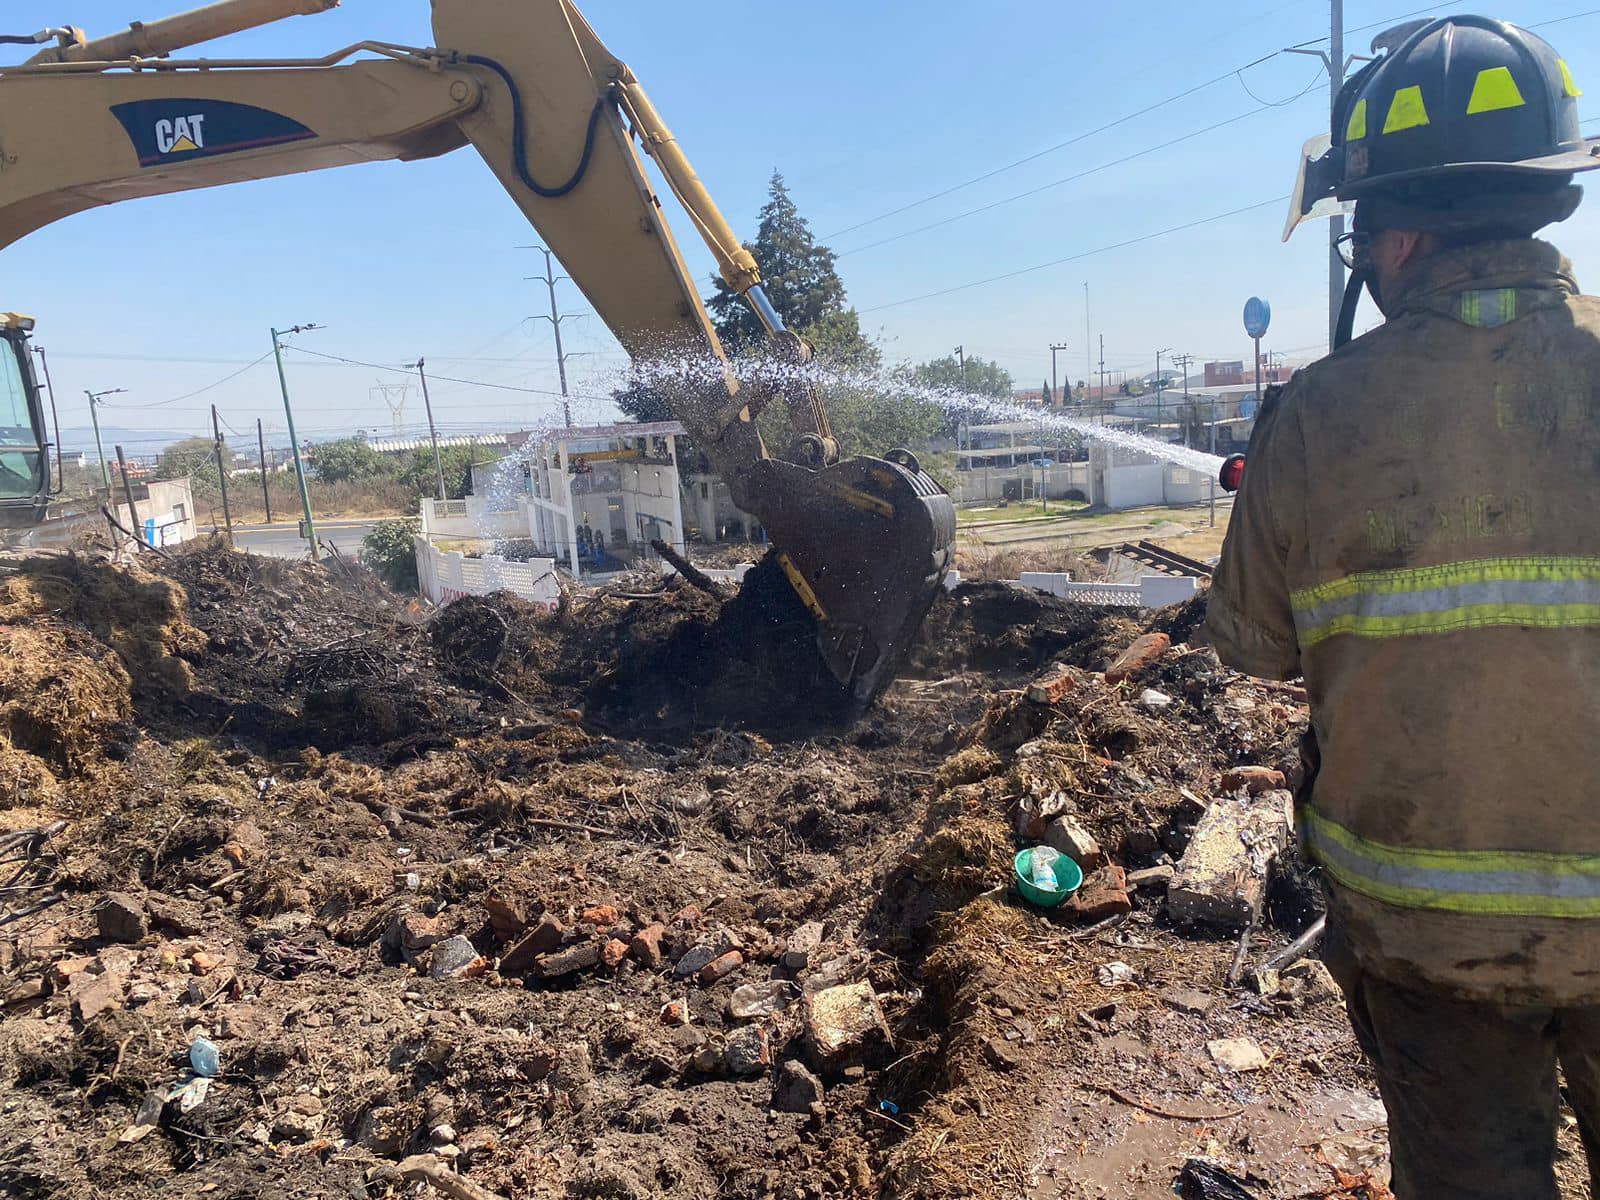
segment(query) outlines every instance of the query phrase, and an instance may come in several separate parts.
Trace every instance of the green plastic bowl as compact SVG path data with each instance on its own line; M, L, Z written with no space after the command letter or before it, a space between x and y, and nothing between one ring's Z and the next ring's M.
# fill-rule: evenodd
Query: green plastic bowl
M1049 908L1060 905L1080 887L1083 881L1082 871L1077 863L1063 855L1054 864L1060 890L1048 891L1037 886L1032 881L1032 856L1035 848L1031 847L1018 851L1014 858L1014 876L1017 887L1025 899L1039 906Z

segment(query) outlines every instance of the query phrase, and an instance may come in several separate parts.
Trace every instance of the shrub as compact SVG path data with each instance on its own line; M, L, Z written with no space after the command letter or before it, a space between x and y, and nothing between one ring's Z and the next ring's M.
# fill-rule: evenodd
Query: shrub
M362 540L361 561L376 573L392 588L398 591L416 592L419 587L415 550L415 537L420 526L416 519L383 520Z

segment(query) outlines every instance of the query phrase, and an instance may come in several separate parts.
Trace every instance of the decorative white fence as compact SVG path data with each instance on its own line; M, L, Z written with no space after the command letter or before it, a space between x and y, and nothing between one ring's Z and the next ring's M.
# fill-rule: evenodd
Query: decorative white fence
M502 590L511 592L528 601L554 609L560 601L560 587L553 559L541 558L522 562L508 561L498 556L467 558L460 552L440 552L421 536L415 539L420 591L432 602L443 604L467 595L485 595Z
M1197 593L1200 581L1191 577L1148 575L1141 578L1137 584L1075 581L1065 573L1023 572L1015 583L1019 586L1036 588L1073 602L1118 607L1157 608L1186 601Z

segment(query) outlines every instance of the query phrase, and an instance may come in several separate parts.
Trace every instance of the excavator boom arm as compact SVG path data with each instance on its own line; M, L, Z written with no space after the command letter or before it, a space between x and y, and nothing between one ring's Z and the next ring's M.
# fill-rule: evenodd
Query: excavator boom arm
M735 504L762 520L796 589L818 620L820 649L829 668L863 703L880 689L927 608L949 562L955 522L949 499L908 454L840 461L820 395L801 373L770 389L739 387L667 222L640 152L653 158L730 284L750 302L782 357L804 364L811 349L784 325L761 289L759 272L630 69L608 51L569 0L432 0L436 49L368 42L318 60L147 59L224 31L331 6L331 0L223 0L207 8L93 41L71 29L60 46L19 67L0 68L0 247L71 213L121 200L383 159L421 159L471 144L630 355L657 365L650 378L731 490ZM782 459L768 454L754 418L774 393L791 407L804 434Z

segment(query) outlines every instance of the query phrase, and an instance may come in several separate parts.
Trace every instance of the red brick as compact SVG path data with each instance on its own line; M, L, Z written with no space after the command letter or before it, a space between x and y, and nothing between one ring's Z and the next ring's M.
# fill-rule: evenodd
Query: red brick
M744 962L743 954L737 950L730 950L714 959L700 970L697 977L701 984L708 986L717 982L742 966Z
M629 953L629 944L617 938L611 938L602 948L600 957L601 961L606 967L614 969L619 966Z
M584 910L579 918L581 922L600 928L609 928L619 921L620 915L616 907L611 905L597 905Z
M1252 795L1285 787L1285 778L1282 772L1268 767L1252 765L1231 768L1222 775L1221 790L1230 794L1243 787Z
M1157 632L1141 635L1115 660L1105 674L1106 683L1115 684L1132 678L1156 661L1171 645L1170 636L1164 633Z
M552 915L547 914L541 921L510 948L500 961L501 974L515 974L532 968L540 956L554 951L561 945L566 931L561 923Z
M644 966L650 969L658 969L662 966L664 959L661 943L666 931L665 926L656 921L637 932L630 941L629 948L636 959Z
M1034 704L1053 704L1077 687L1078 680L1075 673L1067 664L1057 664L1054 668L1034 680L1027 688L1027 699Z
M1071 915L1084 920L1101 920L1132 911L1132 902L1128 893L1125 869L1118 865L1109 865L1088 876L1079 890L1062 908Z
M702 910L694 904L689 904L677 912L671 919L671 924L691 925L700 923L703 918Z

